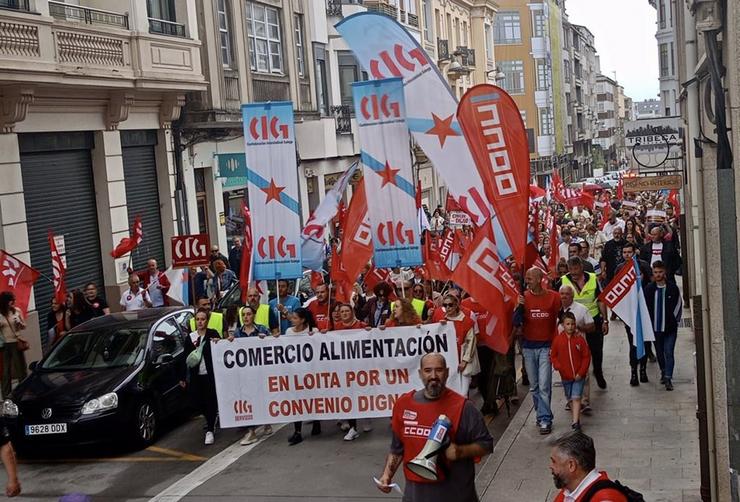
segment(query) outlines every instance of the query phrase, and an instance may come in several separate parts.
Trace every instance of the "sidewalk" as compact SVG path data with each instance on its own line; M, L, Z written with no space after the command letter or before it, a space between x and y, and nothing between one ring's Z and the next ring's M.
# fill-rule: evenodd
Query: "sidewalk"
M595 439L597 458L597 468L608 472L609 476L642 493L648 502L700 502L698 423L695 417L696 391L693 333L691 329L680 327L676 352L676 367L674 373L674 392L667 392L659 383L660 373L657 363L648 363L649 383L634 388L629 386L628 342L622 322L612 320L609 335L605 338L604 373L609 387L605 390L598 389L592 378L591 400L594 414L582 418L583 431ZM554 486L549 468L550 443L560 435L570 430L570 412L565 411L565 400L558 375L554 377L552 408L555 416L553 434L541 437L536 429L531 397L523 386L519 386L519 394L526 400L497 444L493 454L487 458L477 477L478 492L482 502L551 502L558 491Z

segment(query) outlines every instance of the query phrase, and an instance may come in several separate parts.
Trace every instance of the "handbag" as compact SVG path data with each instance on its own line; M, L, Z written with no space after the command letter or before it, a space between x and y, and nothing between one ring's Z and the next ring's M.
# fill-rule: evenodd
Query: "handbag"
M23 352L29 350L30 346L30 343L24 339L20 338L17 338L17 344L16 346L17 350Z
M206 343L206 340L203 340L198 347L189 354L186 359L186 363L189 368L194 368L200 365L203 355L203 349Z

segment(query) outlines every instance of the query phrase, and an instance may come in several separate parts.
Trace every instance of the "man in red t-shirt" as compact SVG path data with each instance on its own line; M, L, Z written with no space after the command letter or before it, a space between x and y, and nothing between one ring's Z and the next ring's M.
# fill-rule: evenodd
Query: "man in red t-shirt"
M627 502L628 500L623 491L613 482L609 480L606 472L596 470L596 454L593 439L579 431L564 435L557 439L552 448L550 460L550 469L555 485L560 491L553 502L573 501L578 502Z
M525 273L525 282L528 290L519 298L519 303L523 310L523 322L517 331L521 338L521 344L526 370L530 383L530 392L533 397L534 406L537 414L537 425L541 434L549 434L552 430L553 415L550 406L552 390L552 367L550 357L550 348L552 341L557 333L558 317L561 306L561 300L557 291L543 289L541 283L543 272L538 268L532 267Z
M308 309L312 314L319 330L328 330L330 327L330 313L334 310L335 302L331 301L329 297L329 291L326 284L321 284L316 286L315 291L315 297L307 301L304 307Z

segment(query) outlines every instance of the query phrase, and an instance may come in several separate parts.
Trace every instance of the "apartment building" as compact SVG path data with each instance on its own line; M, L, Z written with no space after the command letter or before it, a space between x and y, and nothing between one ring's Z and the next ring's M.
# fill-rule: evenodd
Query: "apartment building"
M602 74L597 74L596 81L597 121L597 137L594 142L601 150L607 171L617 170L619 158L618 154L619 150L619 98L620 92L618 82Z
M648 0L651 6L656 9L658 14L656 38L658 44L659 62L659 72L661 115L666 117L678 115L678 99L681 92L678 75L676 37L676 0Z
M594 43L594 36L587 27L569 23L566 18L563 24L564 42L569 62L566 66L565 78L567 110L567 135L572 146L571 168L563 173L563 180L576 180L593 176L593 156L592 147L597 136L598 114L596 99L596 77L600 71L600 66Z
M566 99L565 79L567 72L563 52L562 34L563 24L563 6L561 1L545 0L540 1L500 0L494 28L494 40L498 68L503 75L502 85L517 103L525 123L529 139L532 173L543 177L551 172L552 168L567 163L567 145L565 113Z
M655 99L649 99L641 101L633 102L633 108L632 110L634 119L660 117L664 116L664 111L661 100Z
M0 128L0 247L49 276L53 275L47 233L52 232L67 264L67 287L82 288L89 280L97 283L115 309L127 279L128 258L114 260L108 253L127 235L136 215L143 220L144 240L133 256L133 268L143 267L147 258L169 261L169 240L178 231L175 194L179 192L170 125L179 117L186 93L207 88L202 72L195 0L132 0L128 2L81 0L72 4L51 0L15 0L3 2L0 12L0 90L2 105ZM27 332L32 348L27 360L37 360L46 337L45 319L52 294L52 283L42 278L37 282L33 292Z

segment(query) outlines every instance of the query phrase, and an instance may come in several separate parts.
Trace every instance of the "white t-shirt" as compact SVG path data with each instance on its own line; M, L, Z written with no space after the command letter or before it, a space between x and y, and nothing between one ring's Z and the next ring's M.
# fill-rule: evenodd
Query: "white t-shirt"
M564 242L562 242L559 246L559 257L562 259L568 260L569 256L569 252L568 250L570 243ZM571 242L573 242L572 239Z
M651 266L657 261L661 261L662 257L663 243L653 243L652 246L652 253L651 260L650 262Z
M298 331L295 330L293 326L290 327L286 329L285 335L290 335L307 334L310 332L309 328L307 327L302 330Z
M198 374L201 375L207 375L207 369L205 361L205 357L202 357L199 365ZM197 345L198 339L200 338L197 332L198 331L194 331L189 334L190 338L194 345ZM207 340L204 335L200 343L206 343Z
M625 224L624 220L617 218L615 223L607 222L604 227L602 232L604 235L607 241L613 239L613 232L615 228L620 227L623 232L625 228Z
M573 303L568 307L563 307L563 312L572 312L576 319L576 325L577 329L583 331L586 325L594 323L594 319L588 310L585 306L573 300ZM558 326L559 331L563 331L562 322Z
M154 275L150 275L148 283L150 286L147 290L153 307L159 307L164 306L164 297L160 288L159 290L159 285L158 273Z
M121 307L126 311L135 311L147 308L144 302L144 298L149 299L149 297L145 291L141 289L135 294L132 293L130 289L127 289L122 295L120 302Z

